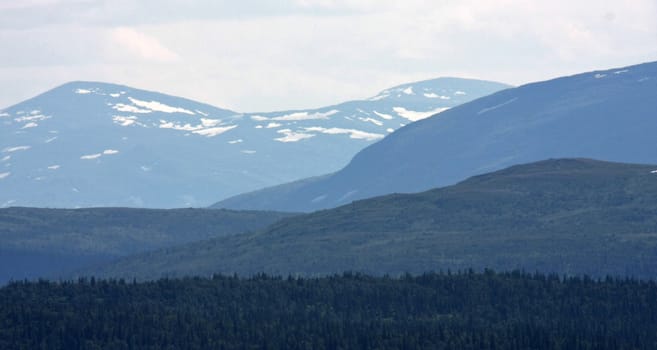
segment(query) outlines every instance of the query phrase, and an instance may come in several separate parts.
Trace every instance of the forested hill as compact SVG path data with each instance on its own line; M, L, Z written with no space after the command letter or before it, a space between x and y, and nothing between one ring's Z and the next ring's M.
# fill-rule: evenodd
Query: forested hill
M15 283L0 289L0 348L5 349L310 349L573 349L655 349L657 342L657 286L654 282L608 279L603 281L517 273L487 273L433 274L397 279L349 275L312 279L284 279L261 276L250 279L217 276L211 279L164 280L136 284L119 281L100 281Z
M397 194L359 201L337 208L280 220L261 232L212 240L125 259L100 270L86 272L91 275L146 278L217 273L258 273L315 275L355 271L377 274L419 273L441 269L493 268L497 270L521 269L568 274L611 275L657 278L657 179L656 166L614 163L583 159L557 159L516 166L485 175L477 176L453 186L415 194Z
M192 209L155 210L147 209L113 208L64 209L25 208L0 208L0 285L7 280L40 277L58 277L74 270L122 256L225 235L236 234L263 228L272 223L292 214L263 211L247 211Z

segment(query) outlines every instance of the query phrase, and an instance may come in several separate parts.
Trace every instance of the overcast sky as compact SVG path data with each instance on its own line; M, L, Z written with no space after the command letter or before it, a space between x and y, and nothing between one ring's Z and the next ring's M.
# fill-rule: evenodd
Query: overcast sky
M382 89L402 83L444 76L470 77L504 82L516 85L589 70L616 67L657 60L657 0L453 0L361 0L229 0L0 0L0 109L72 80L90 80L117 83L181 96L242 112L248 112L318 107L346 100L370 97Z

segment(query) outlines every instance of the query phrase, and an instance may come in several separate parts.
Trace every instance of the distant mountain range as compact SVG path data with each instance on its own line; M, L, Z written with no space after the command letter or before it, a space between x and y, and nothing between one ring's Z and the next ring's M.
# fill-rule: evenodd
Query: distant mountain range
M584 73L504 90L459 106L405 127L359 152L345 168L335 173L240 195L219 202L213 207L299 211L311 211L338 206L359 199L390 193L415 192L452 184L472 176L514 165L551 158L582 157L613 161L657 164L657 63L653 62L629 67Z
M379 140L400 127L471 100L507 88L508 85L485 81L451 78L439 78L390 88L367 100L352 101L317 109L261 113L240 113L177 97L111 84L91 82L68 83L31 99L0 111L0 206L77 207L118 206L163 208L172 207L205 206L232 195L340 169L362 148Z
M352 271L380 274L420 273L435 270L456 270L492 268L498 270L520 269L563 274L584 274L600 277L608 275L657 279L657 165L638 165L604 162L586 159L556 159L512 167L492 173L473 177L456 185L415 194L396 194L358 201L337 208L284 219L259 232L213 239L143 255L129 257L99 269L87 269L84 274L117 277L149 279L165 276L206 275L213 273L318 275Z

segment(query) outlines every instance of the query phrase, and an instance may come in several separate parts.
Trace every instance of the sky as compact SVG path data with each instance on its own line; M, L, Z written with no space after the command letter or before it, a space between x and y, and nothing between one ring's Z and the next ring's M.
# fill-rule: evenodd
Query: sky
M181 96L241 112L258 112L309 108L329 105L347 100L371 97L386 88L409 82L446 76L485 79L517 85L592 70L618 67L657 60L657 0L428 0L389 1L385 0L94 0L0 0L0 108L7 107L67 82L81 80L110 82Z

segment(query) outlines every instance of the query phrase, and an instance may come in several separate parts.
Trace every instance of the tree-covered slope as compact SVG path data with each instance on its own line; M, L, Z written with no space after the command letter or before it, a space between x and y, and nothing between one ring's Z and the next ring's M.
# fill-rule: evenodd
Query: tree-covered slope
M271 212L194 209L155 210L120 208L66 209L15 208L0 209L0 283L10 278L17 279L32 277L55 277L79 268L118 257L175 245L221 236L259 229L292 214Z
M7 349L392 349L536 349L614 349L654 349L657 342L657 287L654 282L609 279L601 281L586 279L515 273L496 274L489 271L484 274L433 274L397 279L350 275L311 279L283 279L260 276L251 280L217 276L211 279L163 280L141 284L92 280L62 283L15 283L0 289L0 348Z
M262 231L246 235L221 238L127 258L100 269L85 272L105 276L151 278L221 272L227 273L327 274L350 270L378 274L417 273L440 269L491 268L596 275L628 275L649 278L657 278L657 179L656 166L614 163L583 159L557 159L516 166L492 173L471 178L456 185L415 194L396 194L359 201L340 207L281 220Z

